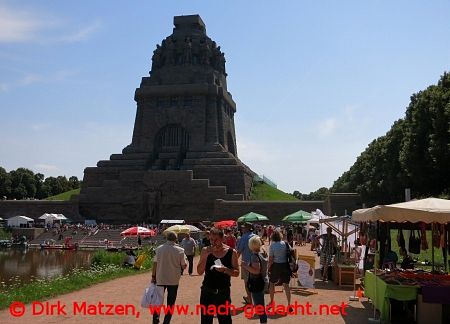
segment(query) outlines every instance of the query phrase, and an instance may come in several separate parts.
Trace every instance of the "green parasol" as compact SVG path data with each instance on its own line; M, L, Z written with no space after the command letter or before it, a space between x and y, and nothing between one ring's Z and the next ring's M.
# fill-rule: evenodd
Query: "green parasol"
M252 222L265 221L269 221L269 218L263 215L262 215L252 212L249 213L244 215L238 218L237 221L239 223Z
M312 218L312 214L302 210L300 210L284 217L282 220L282 221L292 223L305 223L308 221Z

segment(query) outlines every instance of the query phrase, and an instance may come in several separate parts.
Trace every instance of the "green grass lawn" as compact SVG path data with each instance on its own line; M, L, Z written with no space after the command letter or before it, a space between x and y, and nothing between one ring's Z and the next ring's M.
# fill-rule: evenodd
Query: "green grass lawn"
M270 186L265 183L254 183L254 184L250 198L250 200L271 201L300 201L293 196L278 189L274 188Z
M52 196L45 199L46 200L63 200L65 201L70 200L71 196L74 195L75 195L80 193L80 189L76 189L62 193L58 195Z
M125 256L124 252L117 253L99 250L94 254L91 266L87 269L75 268L68 274L48 279L34 279L30 282L26 284L21 283L19 276L16 276L11 284L7 286L5 282L0 282L0 310L7 308L15 301L19 301L25 303L29 303L33 301L42 301L56 296L85 288L97 283L103 282L118 278L137 274L150 271L152 266L152 260L154 253L153 247L144 247L139 253L147 256L140 271L132 268L123 267L122 263Z
M432 248L431 231L426 231L427 237L428 246L428 250L423 251L422 249L419 254L411 254L412 258L417 258L421 261L432 261ZM399 258L399 262L401 262L402 257L400 256L399 249L397 242L397 236L398 230L391 230L391 247L394 252L396 252ZM444 263L443 252L442 254L442 249L436 248L434 250L435 263L436 265ZM405 240L406 249L408 250L410 230L403 230L403 233ZM423 267L423 265L418 265L418 267Z

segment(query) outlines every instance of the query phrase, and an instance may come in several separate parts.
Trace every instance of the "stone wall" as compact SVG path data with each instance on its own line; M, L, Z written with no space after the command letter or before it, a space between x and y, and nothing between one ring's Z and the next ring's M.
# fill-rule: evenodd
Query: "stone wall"
M39 200L5 200L0 202L0 217L6 219L15 216L22 215L36 219L45 213L58 213L63 214L71 220L81 220L78 210L78 201L61 201Z
M362 208L362 203L361 196L356 193L333 193L325 196L324 207L323 212L327 215L351 215L352 211Z
M13 238L17 236L18 237L25 236L29 241L33 240L38 237L45 232L45 229L43 228L12 228L12 236Z
M255 212L269 217L272 223L280 223L283 217L299 210L303 210L309 212L319 209L323 209L324 205L323 201L297 201L227 201L219 199L215 201L214 216L211 220L230 219L235 219L238 217L250 212Z

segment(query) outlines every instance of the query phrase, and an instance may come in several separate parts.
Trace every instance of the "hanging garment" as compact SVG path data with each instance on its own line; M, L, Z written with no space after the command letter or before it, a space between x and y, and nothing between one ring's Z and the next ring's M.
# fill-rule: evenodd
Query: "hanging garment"
M414 233L414 230L411 230L410 233L408 251L411 253L416 254L420 254L420 248L421 242L420 236L419 232L417 238Z
M424 223L420 223L420 230L421 246L421 250L428 250L428 244L426 236L426 224Z
M403 234L403 232L400 228L398 231L397 240L398 246L404 249L405 249L405 240Z
M436 223L432 223L432 241L433 247L438 248L440 248L441 239L440 238L439 225Z

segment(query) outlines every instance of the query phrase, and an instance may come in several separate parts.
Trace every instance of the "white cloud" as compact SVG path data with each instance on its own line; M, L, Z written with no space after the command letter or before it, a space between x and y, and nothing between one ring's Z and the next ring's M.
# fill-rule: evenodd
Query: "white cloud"
M34 166L36 170L44 173L56 173L60 171L60 170L57 166L48 164L36 164Z
M318 133L321 137L326 137L332 135L335 131L337 127L337 122L335 118L328 118L318 123L318 126L317 124L316 129Z
M51 124L49 123L36 123L31 125L31 129L36 132L45 130L49 128Z
M71 27L67 21L42 13L37 13L36 10L16 8L0 4L0 43L8 43L31 42L45 44L58 42L71 43L84 41L88 39L98 30L101 25L99 21L91 22L77 28ZM56 32L57 35L49 34L49 32Z
M0 83L0 92L6 92L14 88L20 87L27 86L38 83L49 83L60 82L65 80L77 74L78 72L74 70L59 70L52 73L46 74L27 73L15 81Z
M43 80L42 76L35 74L27 74L20 80L20 84L25 85L29 85Z
M355 119L355 111L359 108L358 105L348 105L344 107L344 114L349 122L353 122Z
M5 83L0 83L0 92L5 92L9 90L9 85Z
M61 41L71 43L84 41L88 39L101 27L101 23L98 21L94 22L82 27L79 29L67 35L60 38Z
M0 43L21 42L27 41L32 39L38 31L46 27L49 23L45 21L45 19L37 17L36 15L26 10L15 9L4 5L0 5Z

